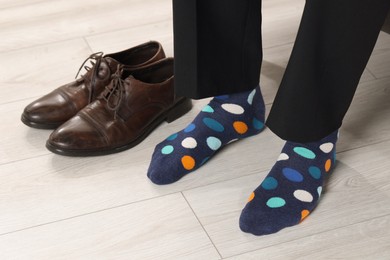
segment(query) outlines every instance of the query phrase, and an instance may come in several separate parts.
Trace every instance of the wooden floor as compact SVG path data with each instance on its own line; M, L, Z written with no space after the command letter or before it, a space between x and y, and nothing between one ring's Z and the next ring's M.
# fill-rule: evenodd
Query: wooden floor
M173 56L171 0L165 0L84 0L0 0L0 107L1 111L0 138L0 259L220 259L390 259L390 35L381 34L375 49L361 80L357 93L341 130L341 138L337 147L338 163L321 202L315 212L301 224L272 235L257 237L239 231L238 219L249 195L260 183L279 155L283 142L267 129L260 135L232 144L221 152L207 165L172 185L156 186L147 179L146 172L155 145L171 133L182 129L208 100L194 101L194 110L171 124L164 123L137 147L121 153L104 157L70 158L52 154L43 146L51 131L31 129L21 123L20 115L27 104L60 85L72 81L82 61L92 52L103 51L107 53L118 51L150 40L160 40L169 56ZM264 59L261 79L262 87L269 110L290 54L305 0L263 0L263 25Z

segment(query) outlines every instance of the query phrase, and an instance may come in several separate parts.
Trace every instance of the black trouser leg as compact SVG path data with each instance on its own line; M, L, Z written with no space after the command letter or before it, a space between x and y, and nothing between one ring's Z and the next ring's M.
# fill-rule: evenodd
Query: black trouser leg
M390 0L307 0L296 41L285 73L267 121L269 128L283 139L298 142L307 142L319 140L339 128L351 102L362 73L372 52L382 25L389 10Z
M256 87L259 83L260 69L262 57L261 34L261 0L173 0L174 38L175 78L176 95L194 98L201 98L250 90Z

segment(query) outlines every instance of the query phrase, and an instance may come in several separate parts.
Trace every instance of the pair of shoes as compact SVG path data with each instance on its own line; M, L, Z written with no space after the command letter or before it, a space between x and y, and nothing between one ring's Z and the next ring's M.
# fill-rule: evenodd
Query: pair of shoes
M177 97L174 94L173 77L174 63L173 58L167 58L160 43L151 41L120 52L106 55L99 53L92 54L83 64L81 69L87 61L91 60L92 67L85 66L87 73L75 81L58 88L28 105L24 110L21 119L24 124L35 128L56 129L50 136L46 144L47 148L54 153L71 156L80 156L103 155L122 151L135 146L143 140L163 121L171 122L189 111L192 107L191 100L187 98Z
M67 121L88 104L97 99L101 93L110 82L112 75L116 72L118 65L122 65L125 69L130 71L165 58L165 54L160 44L153 41L133 47L129 49L119 52L105 55L101 52L91 54L82 64L77 75L83 67L86 69L87 73L76 80L60 87L31 103L25 108L21 118L22 122L31 127L43 129L54 129ZM85 65L89 60L93 67Z

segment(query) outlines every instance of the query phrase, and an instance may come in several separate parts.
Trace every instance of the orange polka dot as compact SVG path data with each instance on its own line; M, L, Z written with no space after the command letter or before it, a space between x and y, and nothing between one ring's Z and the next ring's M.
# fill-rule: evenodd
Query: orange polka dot
M245 134L248 130L248 126L243 122L239 121L237 121L233 123L233 126L237 133L241 134Z
M310 211L308 210L303 210L301 213L301 223L310 213Z
M325 171L328 172L329 172L329 171L331 167L331 161L332 160L328 159L325 164Z
M248 202L250 202L255 198L255 194L256 193L252 192L249 197L248 200Z
M195 161L193 157L185 155L187 156L183 156L181 160L182 163L184 168L187 170L192 170L195 166Z

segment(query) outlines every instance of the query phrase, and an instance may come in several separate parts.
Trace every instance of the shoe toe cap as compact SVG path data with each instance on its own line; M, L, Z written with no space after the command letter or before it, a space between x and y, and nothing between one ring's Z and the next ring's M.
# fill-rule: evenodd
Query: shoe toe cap
M47 126L59 126L73 116L77 111L72 104L57 94L52 93L33 102L26 106L22 114L22 121L28 125L33 126L39 127L41 125L42 127Z
M47 142L48 148L57 149L53 152L67 153L68 152L81 152L90 150L93 151L102 147L106 144L106 140L96 128L88 122L87 122L82 118L77 115L72 118L62 125L51 134Z

